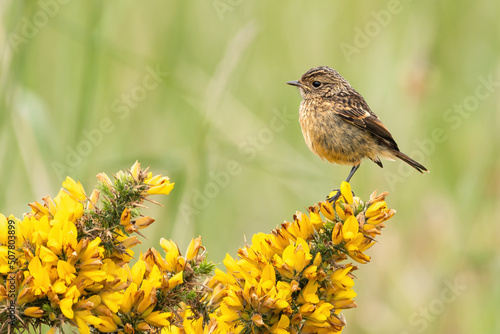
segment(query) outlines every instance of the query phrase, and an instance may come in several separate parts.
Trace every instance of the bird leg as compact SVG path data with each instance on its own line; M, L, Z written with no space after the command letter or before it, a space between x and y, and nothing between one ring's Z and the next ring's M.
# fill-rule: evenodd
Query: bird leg
M335 189L332 191L337 191L337 192L334 196L329 198L327 197L328 202L333 203L335 203L340 196L341 194L340 189ZM359 169L360 165L360 164L353 166L348 176L345 181L348 182L350 181L355 172ZM354 193L353 194L354 196Z
M350 182L350 180L356 171L359 169L360 165L360 164L354 166L353 167L350 172L348 176L345 181L348 182Z

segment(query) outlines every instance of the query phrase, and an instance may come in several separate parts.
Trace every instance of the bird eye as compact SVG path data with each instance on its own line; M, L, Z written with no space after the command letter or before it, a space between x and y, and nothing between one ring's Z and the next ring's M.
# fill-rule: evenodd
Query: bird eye
M317 88L321 86L321 82L317 81L315 81L312 83L313 87Z

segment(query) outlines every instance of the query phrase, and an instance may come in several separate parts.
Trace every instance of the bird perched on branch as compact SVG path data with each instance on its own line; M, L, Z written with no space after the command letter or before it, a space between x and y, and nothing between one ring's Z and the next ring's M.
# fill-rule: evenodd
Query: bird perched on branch
M425 167L400 151L397 144L388 130L371 110L362 96L335 70L329 67L322 66L309 69L299 80L286 83L298 87L303 99L300 105L299 114L299 120L304 138L310 150L324 160L334 163L353 166L346 180L348 183L359 167L363 158L368 158L383 168L381 157L391 160L398 158L405 162L420 172L429 171Z

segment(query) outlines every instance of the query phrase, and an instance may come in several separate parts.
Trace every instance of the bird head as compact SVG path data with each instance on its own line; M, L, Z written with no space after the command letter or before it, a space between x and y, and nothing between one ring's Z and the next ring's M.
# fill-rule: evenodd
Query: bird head
M329 67L323 66L319 66L311 69L304 74L299 80L286 82L288 84L298 87L303 98L304 99L309 99L321 97L330 97L340 92L349 90L351 87L349 83L335 70Z

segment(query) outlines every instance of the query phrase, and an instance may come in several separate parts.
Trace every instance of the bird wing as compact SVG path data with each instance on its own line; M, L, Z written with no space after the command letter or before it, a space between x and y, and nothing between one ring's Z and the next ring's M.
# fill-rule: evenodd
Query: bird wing
M337 113L341 117L348 122L360 128L368 131L380 139L389 147L399 151L397 144L390 133L377 116L370 109L367 103L359 93L354 91L352 92L343 92L334 97L335 105L333 112Z

